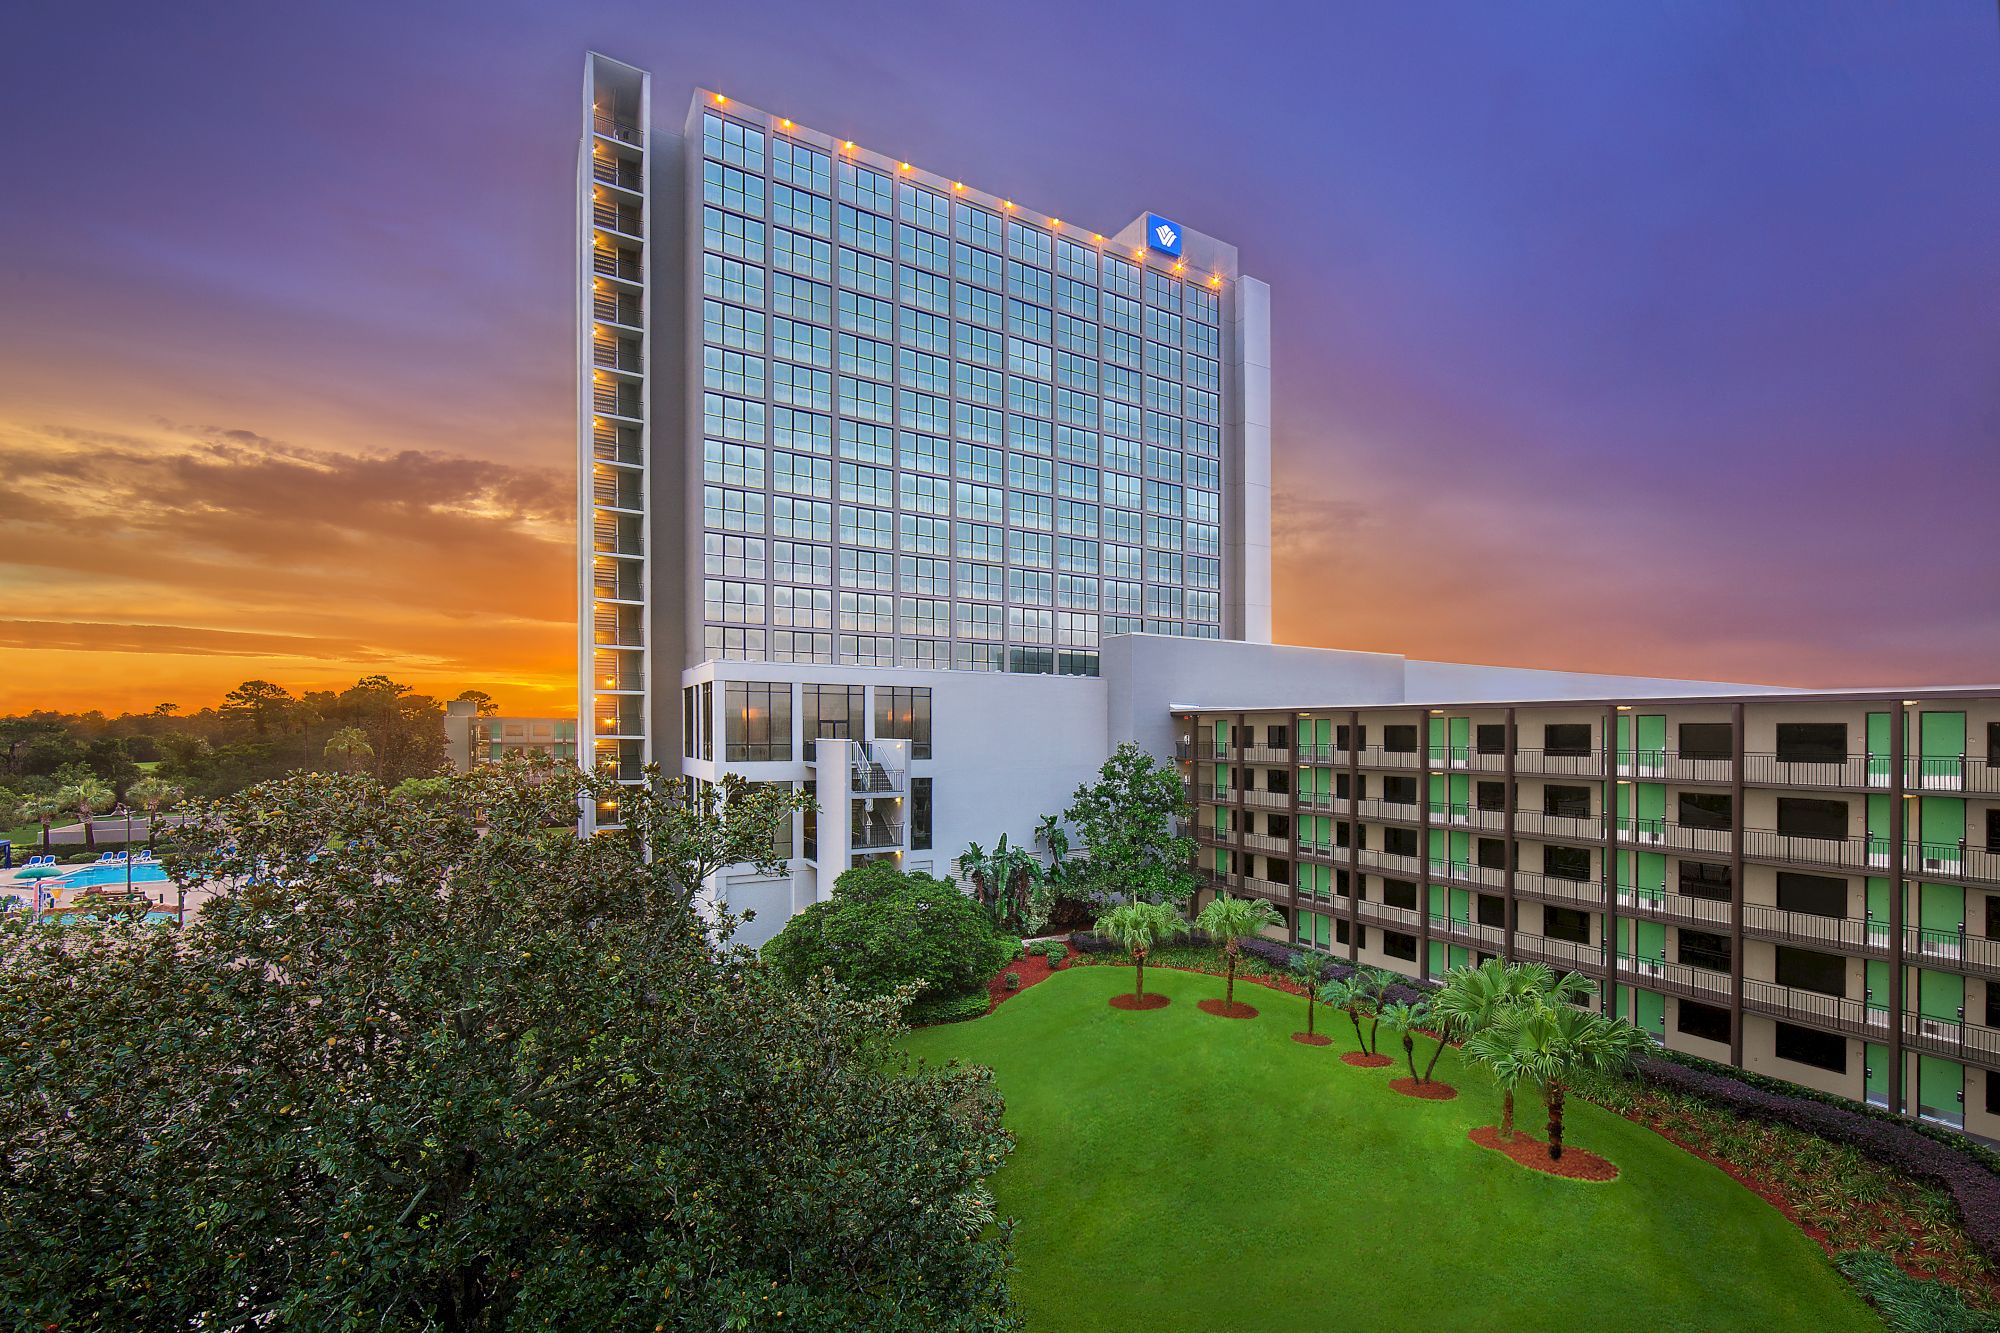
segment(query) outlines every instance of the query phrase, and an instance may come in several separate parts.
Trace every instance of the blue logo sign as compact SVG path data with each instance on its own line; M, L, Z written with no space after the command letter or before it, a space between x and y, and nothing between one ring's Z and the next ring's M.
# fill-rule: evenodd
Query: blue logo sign
M1148 213L1146 221L1148 247L1178 259L1182 252L1182 233L1178 225L1158 215Z

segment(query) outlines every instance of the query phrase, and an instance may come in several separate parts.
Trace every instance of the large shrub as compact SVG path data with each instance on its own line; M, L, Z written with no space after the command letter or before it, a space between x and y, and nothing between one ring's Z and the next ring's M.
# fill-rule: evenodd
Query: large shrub
M369 777L309 776L254 788L195 822L172 869L232 885L181 930L124 919L75 925L0 917L0 1327L69 1330L429 1330L829 1328L966 1332L1007 1327L1007 1240L983 1183L1008 1151L997 1100L982 1070L916 1070L885 1054L891 1005L783 983L751 953L722 944L694 901L700 867L770 846L793 804L790 794L726 787L727 816L674 781L617 791L626 829L584 841L562 826L577 810L579 775L487 769L432 789L390 792Z
M988 912L949 881L922 874L904 874L889 861L875 861L840 874L828 901L814 904L792 918L778 935L763 946L763 956L798 985L828 969L836 980L858 997L879 997L916 982L924 999L955 997L984 987L996 970L1018 954L1019 939L997 933Z

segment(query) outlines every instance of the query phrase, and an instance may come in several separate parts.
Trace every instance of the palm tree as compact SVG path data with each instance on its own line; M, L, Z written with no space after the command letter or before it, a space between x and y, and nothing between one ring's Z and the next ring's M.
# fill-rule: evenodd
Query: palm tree
M1377 1032L1384 1007L1388 1002L1388 992L1397 982L1397 975L1381 969L1368 968L1361 971L1357 977L1365 983L1371 1014L1371 1021L1368 1038L1368 1054L1378 1054Z
M1329 1005L1343 1010L1350 1018L1356 1036L1358 1053L1362 1055L1368 1054L1367 1042L1361 1024L1362 1013L1370 1008L1372 1001L1372 990L1368 980L1363 973L1357 972L1348 977L1329 983L1326 1000Z
M1411 1004L1403 1000L1382 1005L1378 1011L1377 1023L1388 1028L1392 1035L1399 1036L1413 1081L1419 1081L1414 1060L1413 1031L1425 1021L1426 1009L1424 1003Z
M160 809L178 804L186 794L181 788L162 779L150 775L133 782L127 789L127 801L140 806L147 811L147 849L150 854L155 848L158 816Z
M324 757L337 763L344 772L353 773L361 766L374 758L374 752L366 734L360 727L348 726L336 730L327 741L323 751Z
M1197 917L1196 926L1213 938L1222 941L1226 971L1226 1004L1233 1004L1233 987L1242 939L1259 936L1266 930L1282 924L1282 918L1271 904L1261 899L1236 898L1223 894L1211 901Z
M1646 1035L1630 1024L1538 994L1507 1006L1492 1025L1472 1035L1466 1043L1466 1052L1488 1066L1503 1086L1510 1088L1526 1078L1540 1085L1547 1100L1549 1157L1559 1161L1563 1152L1563 1121L1567 1082L1579 1072L1619 1069L1650 1042Z
M1187 933L1187 924L1176 909L1167 904L1134 901L1122 904L1107 911L1097 920L1096 929L1099 934L1115 942L1130 953L1137 966L1134 999L1143 999L1143 969L1146 955L1157 946Z
M24 821L38 822L42 829L42 851L47 854L52 848L52 825L55 818L65 809L53 794L35 794L24 797L18 807L17 817Z
M1332 984L1325 971L1326 960L1311 952L1302 950L1293 956L1289 969L1294 981L1301 987L1307 1002L1308 1021L1306 1035L1309 1039L1315 1035L1314 1019L1316 1003Z
M86 776L58 790L55 799L60 810L77 813L84 826L87 850L95 852L94 815L106 809L114 802L115 794L112 787L101 779L94 776Z
M1425 1076L1426 1080L1446 1040L1470 1041L1473 1036L1490 1028L1516 1004L1541 999L1568 1006L1594 993L1596 985L1575 971L1559 977L1542 963L1507 963L1492 958L1477 967L1462 966L1448 971L1430 1005L1430 1016L1440 1038L1439 1052L1434 1052ZM1516 1079L1498 1078L1504 1099L1499 1134L1503 1140L1513 1137Z

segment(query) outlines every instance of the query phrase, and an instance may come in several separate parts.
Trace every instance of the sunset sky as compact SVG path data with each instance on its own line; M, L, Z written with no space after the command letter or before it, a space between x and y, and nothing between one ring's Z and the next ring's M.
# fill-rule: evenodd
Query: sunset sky
M0 23L0 710L208 703L246 676L317 688L380 670L435 694L482 686L516 712L573 712L572 180L582 56L589 47L653 70L659 119L676 125L688 90L702 84L1106 232L1150 208L1240 245L1244 268L1274 287L1277 638L1283 641L1495 662L1815 685L2000 682L2000 25L1992 0L1923 3L1194 5L364 3L68 5L25 0Z

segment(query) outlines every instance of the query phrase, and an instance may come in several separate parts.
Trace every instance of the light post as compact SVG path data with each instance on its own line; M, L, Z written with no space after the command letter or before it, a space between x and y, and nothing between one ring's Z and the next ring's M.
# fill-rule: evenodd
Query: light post
M131 812L128 804L120 803L114 810L113 814L122 814L124 819L124 845L123 856L126 874L126 895L128 902L134 891L131 851L132 838L131 821Z

